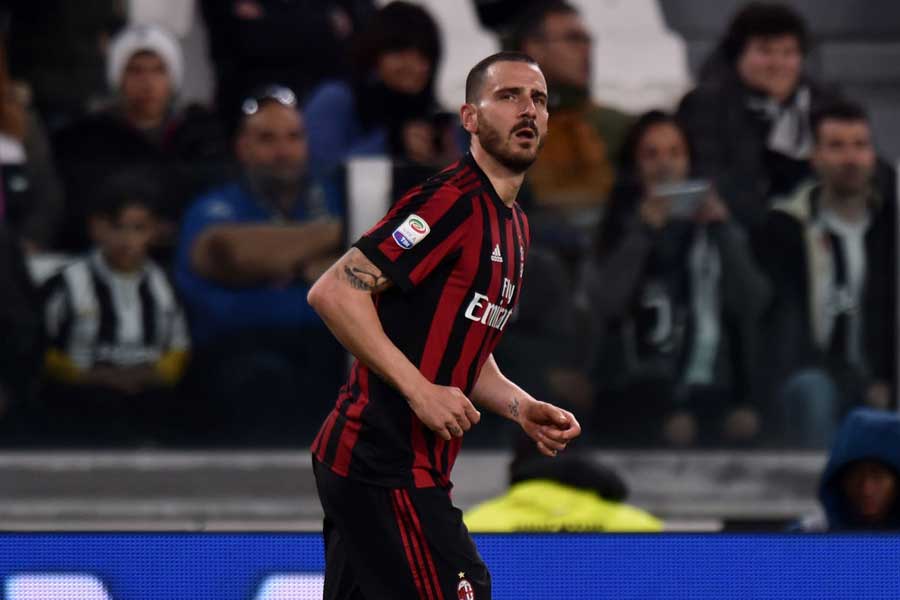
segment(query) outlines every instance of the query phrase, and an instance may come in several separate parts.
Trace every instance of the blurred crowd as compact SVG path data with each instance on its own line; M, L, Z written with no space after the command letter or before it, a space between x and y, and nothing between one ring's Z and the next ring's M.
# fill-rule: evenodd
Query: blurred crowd
M468 145L453 106L442 106L435 87L446 49L438 22L421 4L367 0L201 0L195 4L205 26L214 91L208 105L185 102L186 62L182 36L162 25L136 22L116 0L0 2L0 443L7 445L204 445L306 446L334 400L348 363L345 354L306 302L308 288L350 241L348 163L362 157L390 158L395 180L411 184L462 156ZM508 376L533 393L579 414L588 443L619 447L828 447L852 409L897 410L896 175L878 155L868 114L838 84L811 79L805 65L813 41L803 18L786 4L751 2L736 13L698 74L696 85L676 105L636 114L597 103L590 87L595 28L575 7L561 0L491 1L467 0L503 48L526 52L538 61L550 86L550 135L520 197L535 232L520 305L496 358ZM487 419L468 435L473 444L498 444L513 432L499 419Z

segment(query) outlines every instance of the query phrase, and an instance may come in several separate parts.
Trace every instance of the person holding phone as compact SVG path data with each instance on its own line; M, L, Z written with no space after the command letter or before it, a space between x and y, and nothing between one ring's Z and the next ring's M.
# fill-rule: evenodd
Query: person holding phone
M757 437L760 427L751 384L759 318L771 295L769 284L752 258L746 236L710 183L692 179L691 143L677 118L655 110L640 117L627 137L619 178L592 257L586 263L581 283L594 322L593 364L597 366L596 379L604 384L599 396L596 433L601 442L648 444L661 441L681 447L698 443L747 442Z

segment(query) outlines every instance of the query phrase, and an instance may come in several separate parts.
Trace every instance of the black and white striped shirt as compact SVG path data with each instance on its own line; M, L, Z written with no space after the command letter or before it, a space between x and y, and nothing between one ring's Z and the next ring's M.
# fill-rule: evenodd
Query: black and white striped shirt
M89 256L68 265L44 284L45 318L50 345L61 352L81 371L99 365L126 367L158 362L167 353L188 351L189 341L184 315L166 275L157 265L149 260L140 273L130 274L118 273L109 268L98 250Z

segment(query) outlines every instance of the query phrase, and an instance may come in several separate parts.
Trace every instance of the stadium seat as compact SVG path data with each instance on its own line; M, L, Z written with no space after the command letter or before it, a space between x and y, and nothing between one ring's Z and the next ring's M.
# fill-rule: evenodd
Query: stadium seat
M347 227L346 238L351 242L356 240L375 223L379 221L391 205L392 175L393 164L389 157L364 157L350 160L346 166L346 189Z
M790 0L785 3L797 9L809 22L812 30L817 36L832 37L879 37L896 36L900 31L900 4L893 0L869 0L862 2L855 0ZM720 0L714 3L703 0L659 0L659 4L669 26L690 38L704 37L717 38L738 9L746 4L748 0Z
M604 104L632 113L638 113L654 108L673 108L691 85L686 46L682 38L668 29L656 0L606 0L602 2L587 0L576 0L572 3L577 5L596 38L592 60L593 71L592 84L594 98Z
M878 84L900 87L900 43L856 42L835 42L823 42L818 49L822 79L826 81L838 81L845 85L860 84Z
M577 0L572 3L577 6L596 36L593 63L593 88L595 98L601 103L634 113L658 107L673 107L690 85L685 45L678 36L667 30L656 0L607 0L603 2ZM445 49L444 60L440 70L437 89L440 101L448 108L455 109L464 95L465 75L477 61L499 49L499 44L492 34L480 26L474 7L471 2L447 2L443 0L416 0L437 19L443 34Z
M842 88L851 97L857 99L865 106L874 125L873 129L876 147L882 157L889 161L892 165L896 166L900 160L900 110L900 86L892 86L853 85Z
M192 28L195 14L195 0L168 0L164 4L153 0L128 0L129 20L134 24L156 24L164 27L180 38L184 38Z

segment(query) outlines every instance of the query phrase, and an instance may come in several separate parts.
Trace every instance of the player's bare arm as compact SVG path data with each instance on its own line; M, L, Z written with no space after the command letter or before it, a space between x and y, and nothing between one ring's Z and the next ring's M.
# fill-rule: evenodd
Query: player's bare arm
M461 436L480 420L480 414L459 388L439 386L429 382L386 335L380 322L371 295L385 292L393 286L389 278L358 249L352 248L324 273L309 291L308 300L343 346L384 380L403 394L413 411L426 426L446 440Z
M473 389L472 398L477 404L518 423L523 429L536 443L539 450L547 456L555 456L559 451L564 450L567 444L581 433L581 427L573 414L548 403L537 400L504 376L492 354L485 363Z

